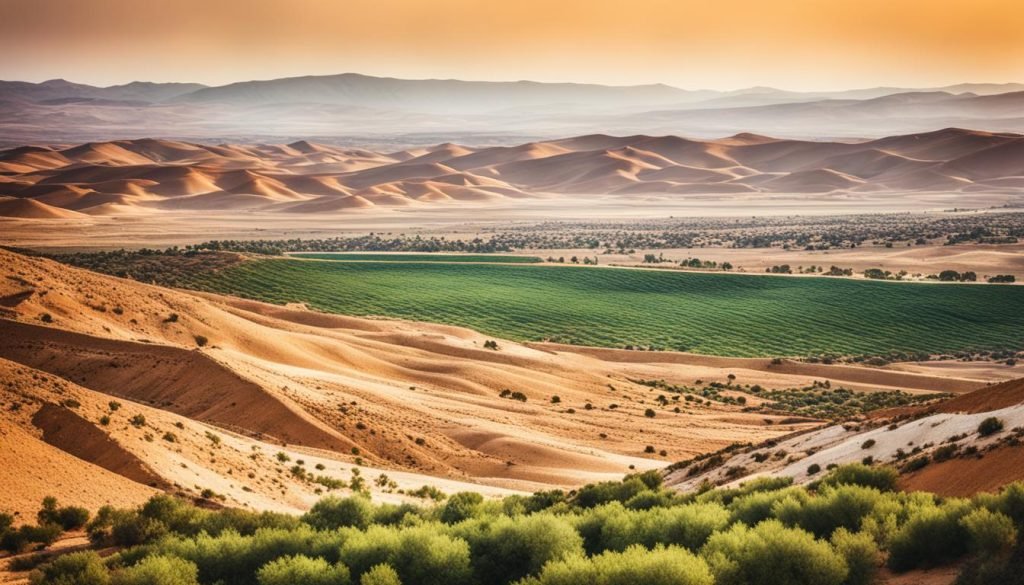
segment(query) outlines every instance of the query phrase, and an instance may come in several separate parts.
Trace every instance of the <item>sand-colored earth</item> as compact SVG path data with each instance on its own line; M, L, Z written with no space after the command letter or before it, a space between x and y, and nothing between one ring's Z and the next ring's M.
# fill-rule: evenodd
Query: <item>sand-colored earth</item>
M15 481L9 504L27 513L52 487L45 479L65 467L35 466L34 451L52 460L74 456L86 474L139 487L78 494L71 486L52 495L93 505L112 492L133 501L152 492L143 482L192 495L209 488L232 504L275 509L303 509L315 500L319 485L293 477L289 470L299 458L312 473L348 481L357 464L368 481L385 472L400 487L372 489L384 498L404 498L393 491L432 484L447 492L471 488L493 494L617 478L631 469L650 469L739 441L757 441L812 427L723 405L658 405L656 391L629 379L663 379L675 383L721 380L734 373L740 382L775 388L807 385L817 378L868 389L900 386L916 390L966 391L979 386L978 380L836 366L795 364L767 367L763 361L638 352L603 353L585 348L522 345L498 339L498 351L483 348L486 337L465 329L419 323L352 318L223 297L180 292L93 273L0 250L0 364L10 380L3 403L23 402L16 412L3 408L4 431L31 438L16 464L42 480L37 483ZM87 450L68 441L69 430L89 438ZM498 397L506 389L524 393L526 402ZM136 413L145 417L143 425L130 424ZM288 464L276 460L278 450L288 455ZM655 408L655 419L644 416L646 408ZM111 413L111 399L124 405Z
M956 194L960 206L976 207L984 199L991 205L1005 204L1024 189L1019 158L1024 149L1024 137L1017 134L950 129L862 142L816 142L747 135L705 141L673 136L628 136L588 135L508 147L472 147L450 144L393 152L375 152L300 141L285 145L245 144L213 146L150 138L87 143L69 147L25 146L0 152L0 215L19 218L67 219L181 211L260 211L286 214L339 213L377 208L420 208L502 204L524 199L570 198L575 195L616 197L622 203L673 201L704 197L721 198L752 203L782 195L793 199L818 194L826 204L843 207L845 201L877 201L875 211L889 207L883 201L911 193L924 194L935 205ZM776 213L786 207L772 200Z

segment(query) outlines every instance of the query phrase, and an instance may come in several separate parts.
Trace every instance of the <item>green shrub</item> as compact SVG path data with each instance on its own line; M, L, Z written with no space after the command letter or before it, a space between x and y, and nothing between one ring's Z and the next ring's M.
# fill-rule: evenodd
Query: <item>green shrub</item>
M441 521L447 524L454 524L470 518L474 517L483 502L483 498L481 494L474 492L461 492L452 494L441 509L439 517Z
M966 515L960 520L960 524L965 528L969 537L971 548L976 552L986 555L994 555L1008 551L1017 543L1018 531L1009 517L999 512L993 512L984 508L980 508Z
M846 562L828 543L815 540L811 534L802 530L787 528L777 521L768 520L752 528L739 524L724 532L720 532L712 536L701 552L715 577L715 585L841 585L849 574Z
M846 562L849 572L844 585L869 585L874 582L874 578L882 562L882 555L871 535L863 532L853 533L844 528L840 528L833 533L831 542L837 553L843 557Z
M504 585L540 571L545 564L583 553L582 539L567 519L548 514L536 514L527 517L511 518L506 516L469 521L457 527L453 533L469 543L474 573L478 582L490 585Z
M360 496L355 496L347 498L329 496L317 502L302 518L304 522L315 528L323 530L345 527L353 527L361 529L367 528L373 520L374 511L373 506L367 498Z
M714 580L706 562L687 551L676 547L658 547L653 550L648 550L640 546L633 546L622 552L608 552L592 557L575 556L547 564L538 576L521 581L522 585L712 585Z
M196 565L184 559L166 556L149 556L132 566L113 572L112 585L199 585Z
M360 585L401 585L401 581L396 571L387 564L381 564L373 567L361 576Z
M826 477L821 480L821 485L854 485L874 488L882 492L896 491L899 472L890 466L870 466L859 463L854 463L840 466L832 470Z
M403 582L419 585L466 585L473 582L468 543L463 540L443 534L440 524L426 524L409 528L401 528L373 526L364 532L354 533L340 547L340 559L351 568L353 575L361 575L376 565L385 563L394 568Z
M332 565L322 558L310 558L305 556L297 555L277 559L263 566L257 573L257 581L259 585L347 585L351 582L348 568L340 563Z
M1003 421L995 417L988 417L980 423L977 430L980 436L985 437L994 434L1003 430L1004 426Z
M910 516L906 523L893 535L889 544L890 554L887 565L894 571L901 572L916 568L936 566L960 558L967 550L968 536L960 521L965 512L964 505L947 505L942 507L932 506L922 506L910 511Z
M718 503L703 503L645 510L628 510L616 502L596 509L580 517L577 522L577 529L584 539L586 552L594 554L609 550L621 552L635 543L650 548L659 545L676 545L694 550L699 549L715 531L724 529L730 518L729 512Z
M29 581L33 585L108 585L111 581L107 569L98 554L92 551L70 553L59 556L52 561L43 565L31 573Z

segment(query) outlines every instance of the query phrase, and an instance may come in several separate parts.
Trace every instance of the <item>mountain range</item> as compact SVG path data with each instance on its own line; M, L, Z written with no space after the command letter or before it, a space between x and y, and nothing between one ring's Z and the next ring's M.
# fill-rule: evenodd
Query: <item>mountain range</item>
M762 87L731 91L687 90L659 84L621 87L590 84L443 80L404 80L347 73L234 83L213 87L198 84L137 82L103 88L55 79L40 83L0 81L0 135L5 144L64 143L158 136L206 142L281 141L309 136L330 144L421 145L444 141L509 145L528 140L592 133L637 134L673 134L709 138L752 132L791 138L872 138L955 126L994 131L1024 131L1024 84L962 84L936 88L875 88L828 92L794 92Z

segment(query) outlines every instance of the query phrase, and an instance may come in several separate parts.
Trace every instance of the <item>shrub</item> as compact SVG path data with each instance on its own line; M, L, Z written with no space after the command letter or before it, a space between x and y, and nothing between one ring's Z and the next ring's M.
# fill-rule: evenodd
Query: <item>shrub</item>
M360 496L341 498L329 496L318 501L302 518L304 522L317 529L324 530L335 529L343 527L352 527L363 529L369 527L373 519L374 511L373 506L367 498Z
M960 523L966 530L970 540L970 545L976 552L986 555L994 555L1008 551L1012 548L1017 541L1018 532L1010 518L1002 513L994 512L984 508L980 508L968 514L961 519Z
M473 581L468 544L463 540L443 534L438 524L424 525L402 529L391 527L372 526L364 532L354 533L340 547L340 557L351 569L353 574L360 575L368 571L374 566L385 563L394 568L403 583L419 585L467 585Z
M332 565L322 558L310 558L305 556L297 555L277 559L266 564L257 573L257 581L259 585L347 585L351 582L348 568L340 563Z
M814 475L820 472L821 468L820 464L815 463L808 466L807 471L807 475Z
M868 585L872 583L882 561L882 556L874 540L871 535L863 532L853 533L841 527L832 534L831 542L837 553L843 557L846 562L849 572L844 585Z
M205 347L208 343L208 338L202 335L194 335L194 339L198 347Z
M549 514L538 514L525 517L513 518L506 516L493 519L488 518L462 524L455 530L455 534L467 541L470 547L473 569L477 582L489 585L504 585L540 571L547 563L583 553L582 540L568 520Z
M788 526L797 526L821 538L829 538L837 528L845 528L852 531L860 530L862 521L883 501L881 493L873 488L854 485L841 485L836 487L829 486L822 489L817 497L809 498L800 505L793 505L794 500L790 499L781 502L774 510L776 517Z
M651 408L647 408L644 413L645 417L652 418L656 417L656 412L652 409Z
M396 571L387 564L381 564L373 567L361 576L360 585L401 585L401 582Z
M650 551L638 546L633 546L622 552L607 552L593 557L573 556L563 560L547 564L538 576L521 581L523 585L712 585L714 580L706 562L687 551L676 547L659 547Z
M466 520L475 516L483 502L483 498L479 493L473 492L461 492L451 495L440 511L439 519L446 524L454 524Z
M889 546L890 554L887 565L894 571L901 572L916 568L934 566L957 559L966 552L968 540L966 529L959 523L966 506L960 505L948 504L942 508L924 505L911 510L909 519L892 537Z
M861 446L862 449L869 449L876 445L876 441L873 439L868 439L868 440L864 442Z
M874 488L882 492L895 491L897 487L898 473L894 468L887 466L871 466L863 464L850 464L837 467L821 480L821 485L854 485Z
M988 417L980 423L977 430L980 436L985 437L1002 431L1004 427L1003 421L995 417Z
M149 556L134 565L115 572L112 581L113 585L199 585L197 568L195 564L186 560L170 556Z
M631 545L638 544L651 548L657 545L676 545L695 550L701 547L714 532L725 528L730 518L728 511L718 503L702 503L647 510L627 510L617 503L605 506L580 519L577 527L585 542L587 552L593 554L607 550L623 551Z
M728 531L714 534L701 551L715 577L715 585L841 585L849 574L846 562L828 543L815 540L811 534L802 530L786 528L778 521L768 520L751 529L741 524L735 525Z
M102 560L97 553L90 551L84 551L62 555L47 563L31 573L29 581L33 585L106 585L110 583L110 577Z

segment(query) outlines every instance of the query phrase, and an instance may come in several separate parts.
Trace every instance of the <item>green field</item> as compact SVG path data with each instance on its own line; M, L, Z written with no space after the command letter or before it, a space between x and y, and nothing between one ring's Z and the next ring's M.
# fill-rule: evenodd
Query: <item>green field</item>
M537 263L542 262L541 258L529 256L467 254L400 253L354 253L342 252L340 253L296 253L291 255L299 258L308 259L340 261L405 262L482 263Z
M363 316L385 316L466 326L494 336L524 341L538 340L611 347L638 346L736 356L880 355L892 351L946 352L968 350L1024 348L1024 287L1010 286L876 282L841 279L737 275L557 266L522 266L431 262L419 263L355 262L268 259L250 261L216 272L194 275L191 284L204 289L277 303L304 302L317 310Z

